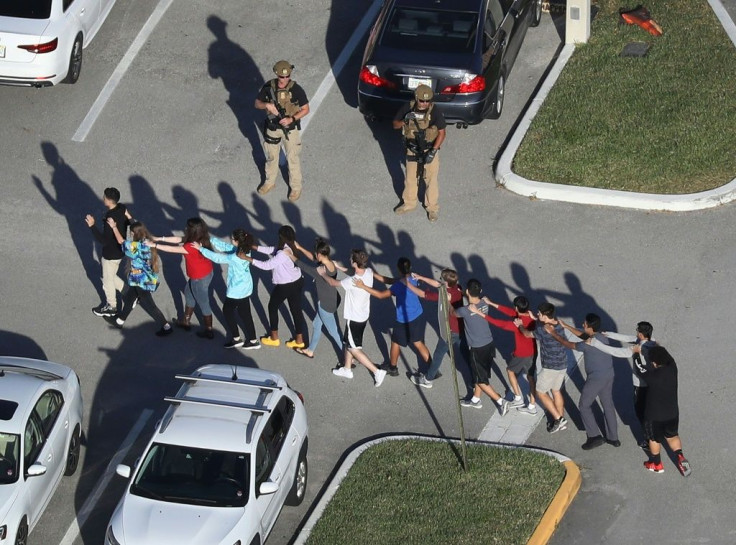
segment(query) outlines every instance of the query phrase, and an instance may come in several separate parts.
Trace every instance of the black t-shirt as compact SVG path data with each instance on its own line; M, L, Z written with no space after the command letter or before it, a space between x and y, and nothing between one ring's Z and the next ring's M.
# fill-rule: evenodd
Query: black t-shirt
M446 129L446 121L443 115L436 106L433 108L431 113L430 126L436 126L440 130ZM397 113L394 119L398 121L403 120L406 115L411 109L410 102L403 104Z
M303 88L297 83L295 81L290 90L291 94L291 102L300 107L300 108L308 103L308 98ZM271 80L263 85L258 94L257 98L262 102L274 102L271 93Z
M91 227L93 233L95 237L102 245L102 257L108 260L115 260L122 259L124 254L121 246L118 242L111 227L107 223L108 218L113 218L117 226L118 230L124 238L127 236L127 229L129 222L125 214L127 209L124 204L119 203L112 209L107 210L103 216L101 224L102 229L100 230L97 223Z
M679 416L678 399L678 373L676 365L673 360L668 366L655 367L647 361L645 373L635 369L638 376L645 380L648 386L644 416L647 421L669 421Z

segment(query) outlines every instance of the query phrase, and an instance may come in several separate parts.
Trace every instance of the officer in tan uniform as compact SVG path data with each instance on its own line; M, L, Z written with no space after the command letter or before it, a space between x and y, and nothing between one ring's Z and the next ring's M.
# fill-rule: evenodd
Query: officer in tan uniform
M415 91L415 99L401 108L394 119L392 128L401 130L406 148L406 175L404 189L402 196L402 204L394 209L396 214L403 214L416 208L418 200L418 187L419 179L423 178L426 186L424 204L429 222L435 222L439 216L439 191L438 182L439 160L438 153L446 135L446 122L443 115L433 106L433 90L428 85L419 85Z
M255 107L260 110L265 110L267 114L264 129L264 149L266 157L265 172L265 180L258 190L258 194L265 195L274 188L278 172L280 147L283 146L288 165L290 190L288 198L293 202L299 199L302 191L302 176L300 162L301 143L300 130L300 121L310 112L305 90L290 78L294 66L283 59L274 64L273 70L277 77L265 83L255 101Z

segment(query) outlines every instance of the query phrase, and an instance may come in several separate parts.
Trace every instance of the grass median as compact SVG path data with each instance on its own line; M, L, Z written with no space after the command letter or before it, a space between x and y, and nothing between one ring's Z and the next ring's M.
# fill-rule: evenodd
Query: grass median
M663 36L654 37L636 25L618 25L618 7L634 7L637 2L599 0L589 42L578 46L535 118L514 160L514 172L528 179L571 185L663 194L683 194L713 189L731 181L736 175L736 76L736 50L706 0L649 0L644 3L663 30ZM625 44L639 41L652 45L648 55L642 58L620 57Z
M468 444L468 472L462 470L455 449L444 442L409 439L386 441L371 447L361 454L343 481L309 536L307 545L332 545L339 543L374 545L389 543L420 543L424 545L495 543L509 545L526 544L565 476L564 466L554 458L533 451Z

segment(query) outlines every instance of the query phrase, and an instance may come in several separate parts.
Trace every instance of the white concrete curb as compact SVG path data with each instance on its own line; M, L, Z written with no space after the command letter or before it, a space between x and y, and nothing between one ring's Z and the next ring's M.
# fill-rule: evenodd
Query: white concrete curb
M575 49L575 45L569 44L564 46L554 65L511 138L498 163L495 175L498 184L520 195L538 199L649 210L678 211L691 211L715 207L736 200L736 178L724 186L711 190L692 194L668 195L639 193L562 185L529 180L512 172L512 162L532 121ZM736 26L719 0L707 0L732 41L736 46Z
M319 500L310 516L294 541L294 545L304 545L312 530L337 491L342 481L347 475L350 469L362 453L371 447L386 441L399 440L422 440L444 442L460 443L460 440L405 434L386 436L360 444L351 451L341 465ZM469 444L491 445L502 448L521 448L553 457L562 463L572 460L565 456L556 452L535 448L491 443L483 441L465 440Z

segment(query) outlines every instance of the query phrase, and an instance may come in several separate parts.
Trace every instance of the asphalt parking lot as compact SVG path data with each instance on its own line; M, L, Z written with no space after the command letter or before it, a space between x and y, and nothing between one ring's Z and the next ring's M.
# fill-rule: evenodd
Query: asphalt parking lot
M620 397L622 448L582 452L583 432L580 424L552 437L537 429L528 444L555 449L574 459L583 469L583 488L552 542L557 543L733 543L730 459L736 445L727 403L734 382L729 373L731 337L731 278L736 262L731 234L736 214L734 206L687 214L660 214L532 201L496 188L491 175L495 157L560 47L561 33L547 13L538 29L530 29L508 84L503 118L464 130L451 129L442 150L440 220L430 225L420 211L398 218L392 212L402 180L400 140L387 125L367 124L354 108L362 40L331 87L326 77L373 3L318 0L287 5L236 1L171 3L83 138L73 139L98 96L159 3L118 0L108 20L87 51L79 84L43 90L0 88L3 121L0 265L0 352L44 358L74 366L82 379L87 437L80 474L62 484L30 538L31 543L76 545L102 543L107 520L124 487L120 477L107 478L110 460L135 461L164 407L162 397L175 391L174 375L211 362L255 365L277 371L305 396L310 424L310 478L306 501L299 509L284 509L268 543L288 544L326 480L348 448L366 438L394 431L458 436L451 383L442 378L431 391L419 391L401 375L376 390L366 372L347 384L330 375L337 356L324 340L312 361L280 348L251 353L221 349L225 333L216 313L219 334L213 342L180 332L159 340L147 315L137 310L123 331L112 330L89 310L99 302L99 271L93 238L82 220L87 212L100 213L102 188L114 185L134 212L156 234L179 232L189 216L202 215L218 237L242 226L269 244L282 222L293 225L305 246L318 234L331 240L339 260L353 247L366 247L378 272L389 273L399 255L411 257L416 271L436 275L443 266L453 266L463 279L480 278L489 296L503 302L523 292L536 304L545 298L559 306L559 315L579 320L589 310L602 309L606 328L630 331L638 320L648 319L680 365L681 436L695 473L685 482L670 464L664 475L647 474L641 467L642 458L626 426L631 416ZM313 110L304 134L304 194L296 205L288 203L284 184L263 199L254 192L261 179L260 114L252 106L255 95L276 60L284 57L297 67L293 75L312 98L327 80L322 102ZM183 308L179 290L184 278L178 257L163 256L165 285L154 297L165 314L173 316ZM389 303L374 301L368 352L378 362L386 355L393 310ZM467 435L477 438L491 414L489 407L465 414ZM256 305L256 325L265 323L266 286L256 274L261 305ZM574 423L579 382L569 383L569 413ZM415 354L404 351L400 365L406 371L416 366ZM508 355L510 339L498 334L500 351ZM426 340L432 349L437 335L431 325ZM74 520L83 513L87 521L78 532ZM214 290L224 293L224 282L218 280Z

